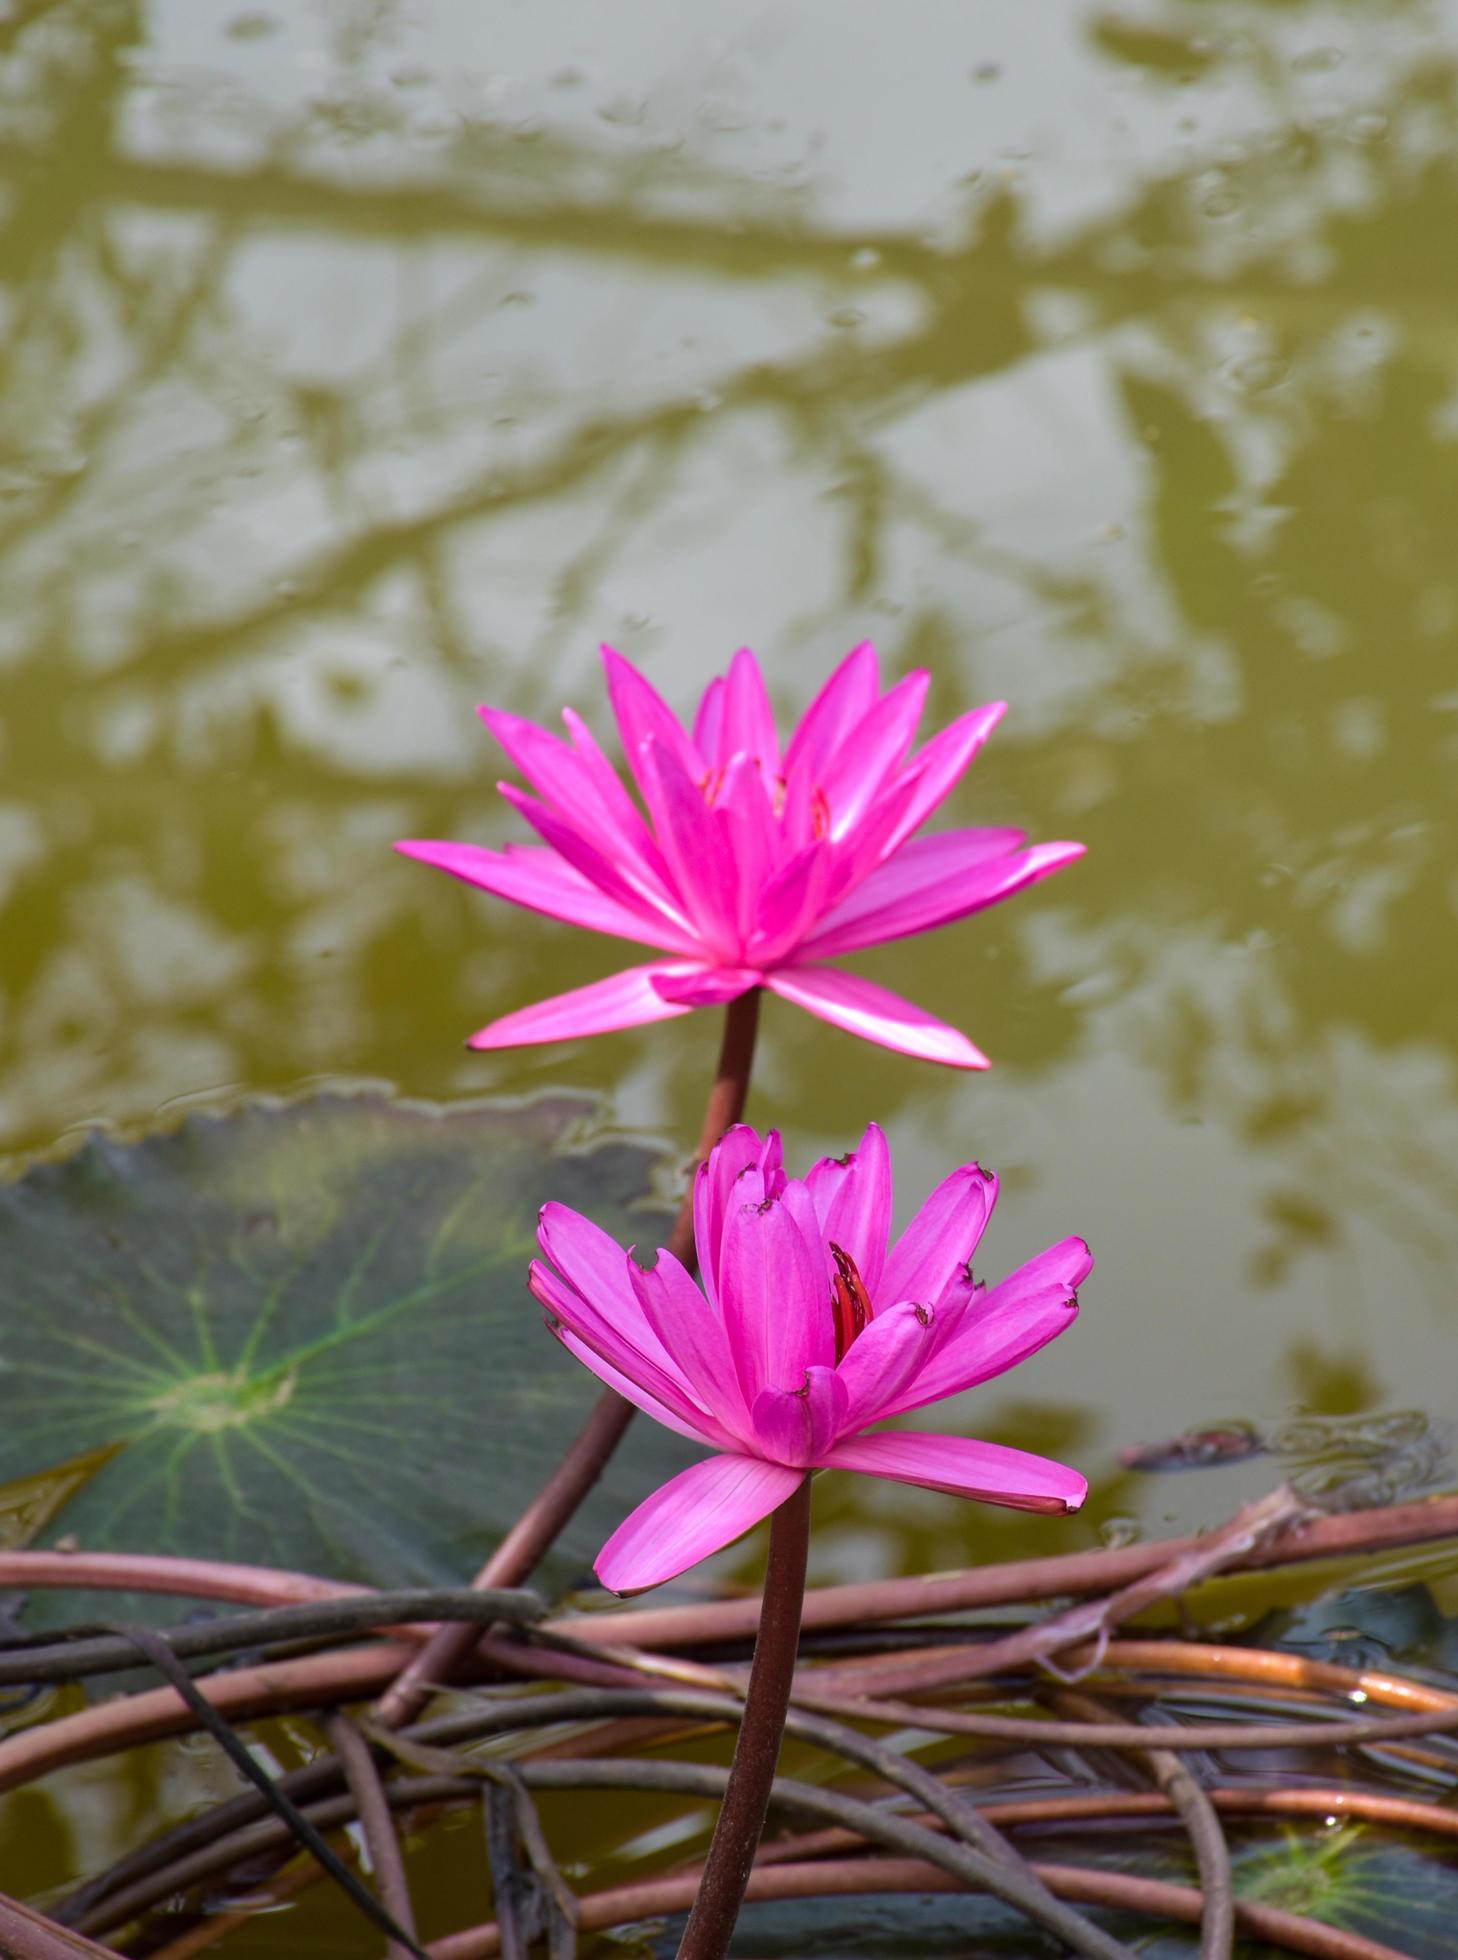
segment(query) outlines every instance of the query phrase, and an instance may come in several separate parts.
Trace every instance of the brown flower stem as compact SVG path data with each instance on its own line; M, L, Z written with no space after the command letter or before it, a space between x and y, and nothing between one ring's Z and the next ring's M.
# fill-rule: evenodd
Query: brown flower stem
M100 1956L102 1960L109 1960L111 1952L82 1935L63 1927L36 1910L6 1895L0 1895L0 1949L13 1960L83 1960L83 1956Z
M340 1762L368 1852L380 1898L391 1918L413 1939L417 1928L401 1846L386 1791L372 1750L362 1731L340 1710L324 1719L325 1733ZM405 1960L411 1949L391 1939L386 1948L386 1960Z
M796 1658L808 1555L812 1481L807 1475L773 1515L762 1607L746 1699L729 1778L698 1892L679 1948L678 1960L722 1960L728 1949L760 1839L778 1761Z
M1229 1851L1219 1817L1208 1793L1179 1753L1152 1747L1137 1757L1183 1824L1193 1853L1203 1898L1200 1926L1199 1960L1231 1960L1235 1932L1233 1875ZM1097 1696L1066 1691L1058 1700L1074 1718L1096 1722L1109 1719L1109 1709Z
M474 1583L483 1588L520 1585L536 1568L599 1477L632 1420L634 1407L614 1390L606 1388L557 1468L479 1573ZM725 1131L741 1118L747 1096L758 1027L760 991L756 987L727 1005L720 1054L686 1188L667 1247L692 1273L695 1262L693 1215L694 1172ZM470 1652L476 1636L472 1629L441 1627L403 1669L376 1706L374 1719L392 1728L414 1720L436 1684L447 1681Z
M755 1900L858 1896L904 1892L948 1893L964 1889L960 1879L916 1857L881 1856L756 1868L747 1892ZM1035 1867L1055 1897L1194 1924L1203 1906L1197 1889L1103 1869L1044 1864ZM1267 1905L1242 1901L1236 1907L1237 1924L1246 1935L1317 1960L1405 1960L1395 1949L1346 1930ZM579 1926L585 1932L656 1918L684 1908L696 1879L692 1872L642 1880L583 1898ZM500 1953L498 1930L493 1923L447 1936L429 1946L433 1960L491 1960ZM175 1960L173 1948L155 1960Z

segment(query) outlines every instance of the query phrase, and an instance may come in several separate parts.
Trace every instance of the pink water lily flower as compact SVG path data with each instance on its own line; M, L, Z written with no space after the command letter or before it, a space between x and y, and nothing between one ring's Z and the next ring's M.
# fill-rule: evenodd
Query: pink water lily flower
M555 1202L543 1207L530 1285L558 1339L596 1375L664 1425L716 1451L658 1488L613 1534L595 1562L599 1579L617 1593L635 1592L667 1580L736 1539L790 1496L808 1470L839 1467L1027 1510L1063 1513L1082 1505L1087 1482L1071 1468L1014 1448L948 1435L870 1427L1013 1369L1072 1323L1092 1257L1081 1238L1064 1239L989 1289L973 1278L970 1262L996 1199L996 1177L974 1164L963 1165L936 1188L894 1244L888 1244L892 1196L891 1164L884 1134L872 1123L855 1154L817 1162L802 1181L785 1175L779 1136L739 1125L728 1132L697 1172L693 1215L702 1288L666 1249L648 1271L590 1220Z
M567 741L502 710L482 707L481 716L536 795L498 785L543 841L497 851L457 842L404 841L399 850L529 909L657 949L660 958L496 1019L470 1039L472 1048L488 1049L596 1034L675 1016L764 987L836 1026L896 1050L967 1069L988 1064L966 1036L895 993L823 962L832 957L938 927L1006 898L1081 856L1083 845L1061 842L1026 847L1023 832L1005 828L956 829L920 838L916 832L952 789L1005 710L1000 702L968 712L910 754L930 676L915 671L882 695L874 649L862 644L837 667L782 750L758 662L747 648L707 687L690 734L646 679L610 647L603 649L609 691L639 805L576 712L564 710Z

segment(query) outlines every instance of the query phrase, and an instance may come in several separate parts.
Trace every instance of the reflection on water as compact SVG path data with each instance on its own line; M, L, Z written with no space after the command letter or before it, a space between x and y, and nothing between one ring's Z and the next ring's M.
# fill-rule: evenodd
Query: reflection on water
M1014 707L951 818L1087 838L1088 860L1013 908L856 964L976 1032L999 1066L970 1085L770 1012L755 1113L786 1122L794 1155L846 1146L871 1112L886 1120L909 1201L973 1150L1005 1173L989 1274L1076 1228L1101 1256L1080 1330L952 1419L1083 1464L1096 1483L1086 1520L1059 1527L846 1477L817 1487L817 1577L923 1569L1223 1516L1273 1478L1270 1457L1177 1479L1121 1468L1119 1447L1247 1418L1311 1473L1405 1490L1450 1473L1442 1414L1434 1345L1448 1336L1458 1225L1458 904L1452 783L1458 760L1458 258L1458 17L1450 6L1065 8L1054 28L1012 0L921 6L914 38L891 11L834 0L702 11L658 0L493 9L489 37L469 0L338 0L319 8L195 0L21 0L0 36L0 1151L46 1146L74 1126L316 1077L385 1079L425 1097L574 1083L613 1092L622 1121L691 1134L705 1070L703 1018L567 1050L465 1058L458 1031L610 968L615 954L421 876L389 854L395 836L503 837L478 697L537 718L598 701L593 642L612 637L683 701L747 639L788 713L847 645L873 634L892 668L933 668L932 720L1003 694ZM0 1841L55 1888L216 1790L217 1759L185 1746L108 1771L74 1770L6 1804ZM450 1838L420 1854L418 1896L463 1921ZM285 1944L304 1950L332 1910L318 1895L288 1919ZM607 1862L632 1822L566 1820ZM264 1921L228 1951L281 1950Z
M857 963L985 1039L998 1069L970 1086L770 1014L759 1104L808 1153L884 1116L907 1181L902 1200L974 1148L1008 1175L989 1257L1007 1266L1071 1228L1101 1253L1083 1327L980 1415L984 1431L1088 1462L1101 1516L1204 1520L1248 1494L1238 1475L1136 1484L1114 1466L1116 1446L1218 1420L1428 1404L1458 1235L1453 769L1458 758L1458 335L1454 323L1458 21L1234 5L1209 22L1172 3L1138 26L1090 7L1035 35L1018 7L928 8L914 45L883 15L817 0L784 18L731 6L710 39L671 6L503 12L485 47L472 8L444 1L304 9L42 0L0 22L0 762L0 1146L25 1150L90 1119L141 1122L162 1105L319 1076L386 1078L425 1096L568 1081L612 1089L624 1120L690 1131L705 1064L700 1020L560 1051L464 1059L458 1030L609 968L614 953L419 876L387 853L397 835L501 838L493 752L469 710L483 696L535 717L598 701L593 641L612 636L685 700L743 639L758 644L786 712L849 643L872 632L892 666L931 665L935 720L1000 693L1015 705L954 815L1090 841L1079 870L1001 914ZM826 1491L848 1570L965 1557L972 1525L944 1499ZM1027 1544L1026 1524L977 1522L979 1548Z

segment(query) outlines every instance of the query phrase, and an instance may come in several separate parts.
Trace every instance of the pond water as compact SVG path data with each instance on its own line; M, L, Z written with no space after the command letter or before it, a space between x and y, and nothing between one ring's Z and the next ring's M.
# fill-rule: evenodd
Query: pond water
M622 949L499 905L390 854L401 835L499 843L522 832L493 790L502 763L472 710L481 699L545 721L569 701L607 732L595 647L612 640L685 710L741 642L757 648L785 718L853 642L874 638L888 673L932 669L931 723L994 697L1012 706L946 816L1087 841L1085 861L1000 910L853 964L969 1031L996 1066L975 1078L890 1056L768 1002L751 1114L784 1125L793 1157L846 1148L871 1114L890 1132L902 1205L971 1154L1003 1175L989 1273L1078 1230L1099 1256L1076 1331L954 1414L959 1425L1076 1460L1095 1485L1084 1517L1055 1527L889 1486L823 1484L818 1576L862 1576L1215 1521L1274 1477L1268 1457L1181 1477L1122 1466L1120 1450L1231 1423L1351 1451L1374 1489L1444 1478L1458 1234L1458 255L1458 6L957 4L497 4L455 0L25 0L0 21L0 1149L19 1159L98 1122L125 1130L256 1092L380 1082L426 1099L591 1088L617 1125L689 1142L718 1032L707 1014L589 1043L471 1056L461 1041L491 1015L611 971Z

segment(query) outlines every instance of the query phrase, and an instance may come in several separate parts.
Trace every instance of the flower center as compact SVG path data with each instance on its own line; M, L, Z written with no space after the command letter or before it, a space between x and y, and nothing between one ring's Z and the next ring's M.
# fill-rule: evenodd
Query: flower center
M850 1346L872 1318L872 1307L860 1274L852 1257L833 1241L829 1247L837 1271L831 1283L831 1306L834 1324L836 1362L838 1366Z

